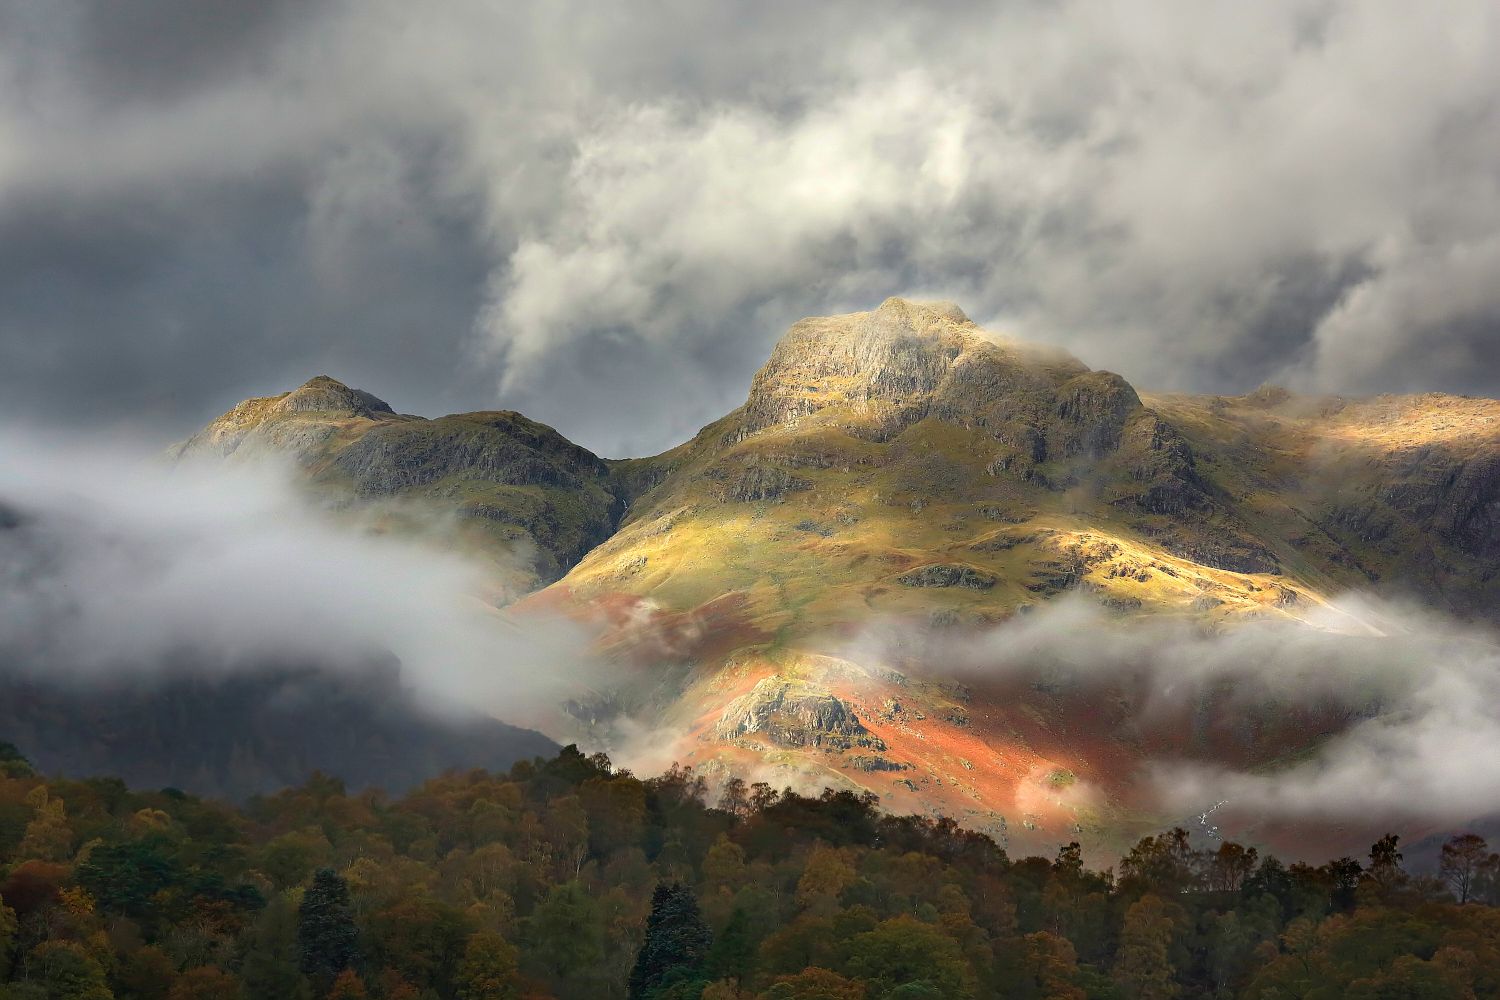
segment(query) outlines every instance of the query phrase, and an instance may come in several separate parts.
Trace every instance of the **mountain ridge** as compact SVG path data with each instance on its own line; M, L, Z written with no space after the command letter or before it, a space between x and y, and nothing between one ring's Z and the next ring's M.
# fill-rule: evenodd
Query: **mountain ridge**
M1302 397L1269 386L1240 397L1140 393L1119 375L1092 370L1068 353L983 332L955 306L891 299L870 311L794 323L752 381L744 404L658 457L606 461L517 415L503 422L470 413L426 421L380 410L355 391L315 385L310 401L333 400L336 412L283 407L248 432L283 450L316 438L302 458L315 484L356 504L414 492L426 503L464 507L477 493L529 491L544 510L496 503L487 546L533 541L544 554L514 615L563 612L596 630L598 652L618 667L615 687L575 699L548 735L588 740L658 764L678 758L710 775L747 774L875 791L891 809L942 812L984 829L1107 838L1138 815L1131 774L1148 747L1129 709L1144 691L1050 693L1009 682L955 681L923 658L851 655L849 642L872 620L933 637L987 629L1061 596L1089 602L1120 621L1184 620L1215 631L1252 621L1311 621L1340 593L1357 588L1413 596L1460 616L1491 621L1500 591L1500 402L1436 394L1356 400ZM1217 751L1248 767L1273 767L1348 723L1315 715L1245 734L1224 717ZM407 484L402 449L360 442L421 434L418 467L435 462L442 476ZM589 528L565 537L544 529L573 510ZM366 468L385 489L361 496L349 468Z

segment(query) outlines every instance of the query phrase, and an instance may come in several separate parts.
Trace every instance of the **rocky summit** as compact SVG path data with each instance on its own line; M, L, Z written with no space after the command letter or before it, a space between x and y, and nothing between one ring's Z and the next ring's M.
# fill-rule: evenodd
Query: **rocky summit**
M549 730L643 756L641 722L650 721L652 761L680 760L710 774L872 790L892 809L939 812L1003 836L1104 838L1134 817L1133 772L1158 737L1137 725L1146 691L1084 691L1028 677L956 676L928 653L946 636L972 635L1066 594L1123 621L1169 619L1219 631L1249 620L1304 620L1340 592L1357 589L1423 601L1465 618L1493 618L1500 553L1500 402L1442 395L1352 399L1298 396L1270 386L1239 397L1142 394L1117 374L1092 370L1069 354L985 332L953 305L889 299L873 311L799 321L777 344L741 406L660 457L607 462L514 412L463 414L429 420L397 414L374 397L321 377L286 395L243 402L178 450L232 457L271 449L294 453L315 488L347 505L379 506L398 499L461 514L458 527L495 552L527 553L536 590L511 613L562 612L597 629L599 651L618 665L616 687L581 695ZM1244 767L1269 767L1338 731L1338 719L1249 720L1226 704L1187 706L1180 751L1221 755ZM876 624L906 637L896 649L865 641Z

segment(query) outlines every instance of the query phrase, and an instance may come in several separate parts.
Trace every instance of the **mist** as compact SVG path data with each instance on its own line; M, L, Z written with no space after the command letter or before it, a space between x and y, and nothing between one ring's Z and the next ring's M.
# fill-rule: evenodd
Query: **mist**
M494 565L426 542L420 533L382 532L370 520L322 506L309 496L291 464L272 461L175 465L142 449L92 446L75 438L12 432L0 435L0 665L50 681L150 678L170 669L222 675L293 663L354 674L399 662L402 681L426 710L488 714L513 723L535 726L537 714L588 680L590 660L583 635L566 624L531 615L519 623L499 609L508 597L495 583Z
M862 663L883 662L917 673L941 663L941 676L972 682L1028 680L1047 691L1134 691L1137 728L1185 748L1180 755L1155 753L1138 777L1164 812L1192 816L1220 804L1242 818L1341 822L1377 819L1394 823L1459 824L1500 811L1500 770L1490 766L1500 748L1500 645L1491 631L1426 610L1352 593L1292 617L1208 627L1182 620L1123 620L1081 594L1050 603L982 633L962 636L883 623L872 626L843 654ZM1189 752L1193 734L1170 731L1209 703L1237 711L1308 712L1343 721L1338 732L1304 752L1287 746L1283 759L1240 770Z

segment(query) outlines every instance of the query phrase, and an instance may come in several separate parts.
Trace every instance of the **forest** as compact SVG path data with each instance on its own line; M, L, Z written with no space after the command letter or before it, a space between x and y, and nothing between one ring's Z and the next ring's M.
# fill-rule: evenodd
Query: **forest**
M1500 996L1500 859L1474 834L1448 840L1436 875L1408 873L1396 835L1381 838L1365 858L1289 864L1230 841L1199 849L1181 828L1143 839L1109 871L1087 869L1075 843L1048 857L1011 858L993 841L946 820L882 814L873 796L831 791L812 797L731 780L713 797L704 779L680 767L644 780L569 746L554 757L517 763L508 773L451 772L396 798L375 790L354 794L327 776L235 806L169 789L134 791L117 779L44 779L13 746L0 745L0 1000L529 1000L614 997L638 1000L902 1000L1000 997L1027 1000L1165 1000L1169 998L1479 998Z

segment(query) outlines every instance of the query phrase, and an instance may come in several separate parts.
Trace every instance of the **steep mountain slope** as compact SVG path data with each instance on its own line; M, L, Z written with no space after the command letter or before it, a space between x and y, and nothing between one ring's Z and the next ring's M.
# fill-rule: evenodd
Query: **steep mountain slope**
M1143 727L1140 711L1153 694L1139 677L1108 685L1060 686L1032 676L955 675L941 660L943 644L1064 593L1076 593L1122 617L1171 616L1222 629L1244 619L1302 619L1345 588L1386 584L1433 593L1453 609L1485 610L1493 590L1500 404L1443 397L1357 402L1295 400L1271 389L1240 399L1139 396L1124 380L1065 355L985 334L953 306L890 300L873 312L802 321L791 329L754 380L746 404L640 471L662 479L636 501L619 532L526 606L559 607L601 623L601 645L622 663L621 687L573 711L601 739L620 718L653 719L654 731L626 748L774 781L832 782L876 791L895 809L935 809L1000 834L1118 836L1136 815L1135 770L1150 753L1169 752L1258 768L1310 747L1351 720L1336 709L1269 705L1252 721L1230 703L1190 704Z
M1091 371L1071 356L988 336L950 306L929 307L892 299L873 313L804 321L791 330L756 377L745 405L702 431L689 445L656 461L665 479L637 500L621 530L571 571L563 586L584 599L622 590L683 611L729 590L757 597L761 621L778 629L929 609L932 604L980 620L1070 588L1086 577L1122 607L1195 608L1206 589L1240 609L1275 610L1288 602L1284 594L1211 572L1277 573L1279 554L1251 532L1216 484L1201 475L1192 447L1117 375ZM1150 556L1186 562L1192 573L1125 572L1125 562Z
M334 502L384 514L395 524L409 527L426 519L461 519L450 528L460 543L491 554L521 590L553 580L612 532L624 507L605 462L546 426L509 411L466 413L431 419L397 414L381 399L320 375L290 393L244 401L172 451L178 459L213 457L249 459L291 454L304 468L313 483Z

